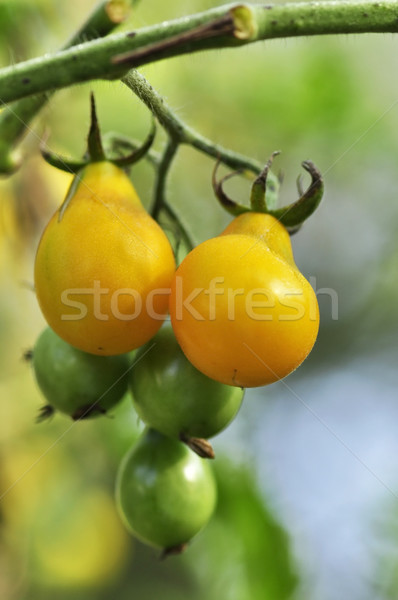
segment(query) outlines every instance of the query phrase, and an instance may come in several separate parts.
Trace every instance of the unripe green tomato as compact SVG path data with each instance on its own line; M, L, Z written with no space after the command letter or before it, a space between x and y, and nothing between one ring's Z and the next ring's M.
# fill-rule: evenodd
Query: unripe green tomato
M133 396L133 403L138 414L145 423L163 433L172 437L189 436L207 439L215 435L228 425L236 415L243 399L244 391L240 388L226 385L209 378L196 369L184 355L175 337L171 326L167 325L160 330L155 337L138 351L135 364L130 375L130 386Z
M116 500L122 518L128 528L138 539L150 545L170 551L183 546L208 522L214 510L216 502L216 483L209 462L200 458L182 443L150 429L145 432L136 445L132 447L123 460L119 468L116 485Z
M128 354L113 356L98 356L86 353L75 348L60 338L51 328L47 327L39 336L33 350L32 364L37 382L50 407L71 416L75 419L83 418L104 413L118 402L126 392L128 385L128 373L130 361Z

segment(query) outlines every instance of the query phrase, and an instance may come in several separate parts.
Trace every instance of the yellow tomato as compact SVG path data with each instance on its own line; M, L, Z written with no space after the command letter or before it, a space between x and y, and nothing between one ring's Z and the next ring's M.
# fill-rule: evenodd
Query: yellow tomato
M168 296L175 267L173 252L167 237L159 226L145 211L130 181L123 171L111 163L104 161L91 164L84 168L74 180L66 201L54 215L45 229L38 248L35 265L35 284L38 301L48 323L59 336L72 345L86 352L101 355L110 355L124 353L140 346L150 339L160 327L167 313Z
M195 367L210 377L226 384L244 387L254 387L272 383L286 376L302 363L312 349L319 328L319 312L316 296L311 286L295 265L288 232L273 216L257 213L245 213L236 218L219 237L205 241L188 254L175 273L170 299L170 315L175 334L185 354Z

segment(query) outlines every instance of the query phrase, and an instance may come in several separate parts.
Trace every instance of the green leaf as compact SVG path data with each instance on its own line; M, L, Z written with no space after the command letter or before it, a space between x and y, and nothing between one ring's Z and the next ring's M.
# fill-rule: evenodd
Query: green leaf
M205 582L203 591L207 600L219 599L284 600L290 599L299 579L292 559L288 535L271 511L262 495L258 490L256 482L247 465L237 466L223 460L217 459L216 466L218 489L218 506L215 516L199 537L187 551L187 556L194 564L197 571Z

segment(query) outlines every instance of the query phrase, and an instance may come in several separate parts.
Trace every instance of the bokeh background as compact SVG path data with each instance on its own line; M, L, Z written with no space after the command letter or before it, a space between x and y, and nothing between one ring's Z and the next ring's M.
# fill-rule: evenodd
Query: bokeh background
M121 83L97 82L58 92L36 121L23 146L24 164L15 176L0 181L0 597L5 600L185 599L266 600L390 600L398 598L398 393L397 361L398 251L398 90L396 74L397 38L391 35L363 35L270 41L236 50L213 51L164 61L141 69L182 119L213 140L264 162L273 150L283 150L274 167L285 173L281 199L286 204L297 197L296 182L302 160L312 159L325 175L326 195L319 210L293 239L296 262L319 292L321 327L317 344L303 366L281 383L249 391L236 421L214 440L220 499L216 515L184 555L160 562L156 553L134 541L124 529L114 507L113 488L118 463L141 429L128 398L107 418L74 424L61 414L48 423L34 424L36 413L43 402L23 353L31 347L44 324L32 290L32 266L39 235L51 213L61 203L70 179L41 161L37 145L45 129L50 129L49 147L64 154L81 155L89 122L88 95L94 89L103 131L117 131L142 139L151 123L147 111ZM56 50L79 26L96 3L92 0L0 0L0 66ZM210 185L214 161L190 148L181 148L168 184L168 197L197 243L217 233L230 219L215 202ZM204 0L141 1L123 30L140 27L223 4ZM131 173L145 205L150 206L154 171L143 161ZM248 182L231 183L227 190L244 200L249 190ZM160 150L165 138L159 133L156 144Z

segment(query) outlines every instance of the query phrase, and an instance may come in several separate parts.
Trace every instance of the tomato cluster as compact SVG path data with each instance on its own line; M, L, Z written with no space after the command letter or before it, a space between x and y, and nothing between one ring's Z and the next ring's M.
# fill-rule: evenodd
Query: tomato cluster
M38 247L35 264L35 289L40 306L49 326L41 334L33 350L32 363L37 382L47 402L40 414L41 419L58 410L78 420L106 413L130 390L137 414L147 426L140 439L123 460L117 477L116 494L121 516L134 536L168 553L179 551L208 522L216 503L216 486L209 462L202 459L215 457L208 439L220 432L234 419L241 405L245 388L270 384L290 374L309 354L317 336L320 315L314 291L295 265L288 231L275 216L254 211L238 215L220 235L195 247L176 269L173 251L166 234L144 209L127 175L111 161L100 159L79 169L65 200L46 227ZM163 323L169 311L172 325Z

